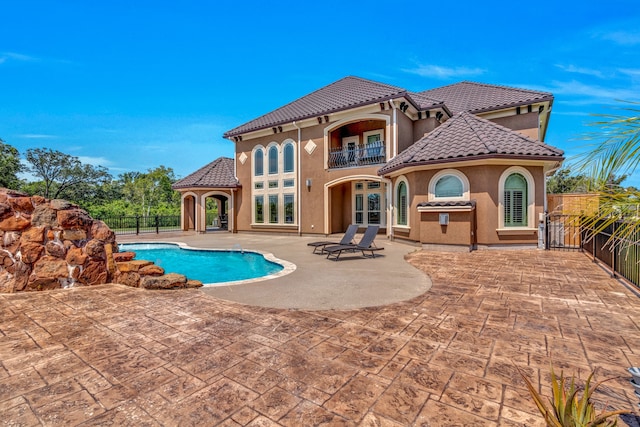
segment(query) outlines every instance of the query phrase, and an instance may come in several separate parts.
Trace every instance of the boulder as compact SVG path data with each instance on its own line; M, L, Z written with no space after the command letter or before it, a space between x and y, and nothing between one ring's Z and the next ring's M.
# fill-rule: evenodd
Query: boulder
M39 259L43 253L45 249L45 247L38 243L29 241L21 243L19 251L20 251L21 259L24 263L31 264L35 263Z
M83 240L87 238L87 232L81 229L73 229L71 230L63 230L61 237L61 238L65 240L76 241Z
M116 277L115 282L120 284L132 287L139 287L141 277L139 273L133 272L126 272L122 273L118 273Z
M51 207L56 210L65 210L70 209L75 207L77 206L63 199L52 199L50 202Z
M88 256L83 252L82 248L70 248L67 253L66 258L66 262L70 265L74 265L81 266L85 263L88 258Z
M93 221L86 211L79 209L72 209L68 210L58 210L57 215L57 220L60 227L67 229L83 228L84 227L90 226Z
M142 276L160 276L164 274L165 274L165 270L161 267L157 265L153 264L142 267L138 271L138 273Z
M92 223L91 229L91 234L94 239L100 240L106 243L111 243L115 242L115 233L102 221L97 220Z
M43 244L44 240L45 232L45 227L41 226L33 226L21 233L21 242L32 242L36 243Z
M91 239L93 240L88 241L84 248L86 253L90 258L94 259L98 259L105 260L105 246L104 242L96 239Z
M136 254L134 253L136 252L132 252L128 251L130 252L119 252L113 253L113 258L116 263L130 261L134 259Z
M34 211L34 205L30 197L23 196L21 197L17 197L9 198L7 201L9 205L13 210L17 212L30 213Z
M108 283L108 275L105 262L92 259L88 259L78 279L78 281L86 285L94 285Z
M54 228L58 226L57 219L57 215L56 211L50 205L46 204L42 204L35 207L31 217L31 222L33 226L41 226L50 228Z
M203 284L201 281L195 280L191 279L193 280L188 280L185 286L187 288L198 288L203 286Z
M163 289L184 288L187 282L187 278L183 275L175 273L170 273L160 276L142 276L140 282L140 287L147 289Z
M34 265L33 270L28 279L26 287L27 290L42 290L55 289L60 287L60 279L68 279L69 273L66 262L62 259L45 255L38 260Z
M120 272L127 272L131 271L138 272L142 268L149 265L153 265L153 262L145 260L134 260L130 261L117 263L117 267Z
M0 219L2 219L13 214L12 210L9 204L2 202L4 203L0 203Z
M45 248L48 255L59 258L65 258L66 254L66 249L63 244L59 241L50 241L46 243Z
M15 214L16 215L9 216L0 221L0 230L7 231L20 231L25 229L31 226L31 222L29 218L23 215Z

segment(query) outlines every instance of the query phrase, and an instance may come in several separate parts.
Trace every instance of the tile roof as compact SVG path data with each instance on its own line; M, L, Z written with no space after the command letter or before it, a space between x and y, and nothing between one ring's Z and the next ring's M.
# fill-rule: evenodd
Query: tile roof
M563 156L563 151L530 138L495 123L466 112L462 112L447 121L392 159L377 172L381 175L406 167L426 164L443 163L455 160L469 160L475 158L511 157L561 160Z
M225 138L294 121L300 120L373 103L380 102L407 94L405 89L352 76L348 76L319 89L288 104L224 133Z
M175 189L198 187L205 188L232 188L241 187L234 175L234 159L225 157L221 157L185 177L175 182L171 187Z
M543 101L553 101L553 94L546 92L541 92L517 88L485 84L466 81L446 86L420 92L419 94L430 98L442 100L453 113L456 114L462 111L467 111L475 113Z

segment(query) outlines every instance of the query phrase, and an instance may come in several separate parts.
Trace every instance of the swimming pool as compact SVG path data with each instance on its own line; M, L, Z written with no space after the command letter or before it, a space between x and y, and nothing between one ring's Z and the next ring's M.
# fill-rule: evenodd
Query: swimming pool
M276 262L266 259L264 255L256 252L238 249L230 250L197 249L171 243L132 243L132 244L119 244L119 251L131 251L136 253L135 259L152 261L167 272L183 274L188 278L198 280L207 285L233 284L253 279L264 279L277 276L287 268L282 261Z

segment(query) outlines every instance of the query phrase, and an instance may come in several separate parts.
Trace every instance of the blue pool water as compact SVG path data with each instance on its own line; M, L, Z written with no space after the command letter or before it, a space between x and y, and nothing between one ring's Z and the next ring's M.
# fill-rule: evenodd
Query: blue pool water
M276 273L284 269L281 265L267 260L260 254L252 252L232 251L215 251L183 249L173 244L123 244L119 246L120 251L132 251L136 253L135 259L152 261L157 265L162 267L167 272L183 274L188 278L198 280L205 284L211 284L257 278Z

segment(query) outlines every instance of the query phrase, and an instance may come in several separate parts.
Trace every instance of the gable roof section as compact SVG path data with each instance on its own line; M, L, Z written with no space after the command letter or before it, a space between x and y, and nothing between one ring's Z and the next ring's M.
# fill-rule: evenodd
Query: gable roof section
M435 99L442 100L454 114L465 111L476 113L529 104L534 102L553 101L553 94L546 92L540 92L524 89L478 83L466 81L446 86L420 92L420 95Z
M190 188L196 187L205 188L232 188L241 187L234 175L234 160L231 158L221 157L208 164L187 176L175 182L172 186L173 189Z
M387 100L401 96L407 93L405 89L352 76L348 76L317 90L273 111L226 132L223 136L227 138L249 132L308 118L314 117Z
M500 157L559 160L563 159L563 151L530 138L495 123L466 112L462 112L447 121L392 159L377 172L380 176L405 167L443 163L460 160L470 160L478 158L496 158Z

